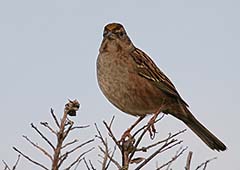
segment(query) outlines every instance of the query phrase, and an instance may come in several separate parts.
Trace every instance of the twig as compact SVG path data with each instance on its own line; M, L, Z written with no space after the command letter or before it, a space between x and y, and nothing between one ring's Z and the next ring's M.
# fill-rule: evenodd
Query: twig
M49 169L40 163L33 160L19 150L15 147L13 147L13 149L25 158L36 165L46 170L47 170Z
M109 127L110 129L112 126L113 122L115 118L115 116L113 116L110 122Z
M68 135L71 130L74 123L73 121L68 120L66 124L65 123L62 135L62 137L64 141L67 135ZM67 130L64 131L64 130L69 124L69 128L68 126Z
M79 165L83 159L80 159L76 164L74 170L78 170L77 169Z
M177 140L173 139L169 142L167 142L161 147L152 154L141 163L135 170L139 170L140 169L152 159L158 154L167 150L173 147L182 143L182 141L177 142Z
M69 151L68 151L61 156L60 155L58 167L62 166L61 165L64 161L69 155L70 154L77 150L85 145L94 141L94 139L90 139L92 140L89 140L79 145L73 149Z
M134 149L131 153L129 157L129 163L130 161L133 157L135 153L137 148L141 141L143 137L146 133L147 132L149 127L150 127L150 124L146 125L148 126L144 126L146 127L143 131L142 133L137 140L136 145L135 143Z
M157 170L159 170L166 166L168 166L166 170L168 170L170 166L174 161L180 157L180 155L184 154L182 153L188 148L186 147L183 149L182 150L182 146L176 153L174 156L175 157L171 157L173 158L167 162L156 169Z
M143 130L143 131L139 137L138 138L136 143L134 147L135 148L131 153L129 157L129 162L133 157L134 155L137 150L138 145L139 145L142 140L143 137L146 133L150 127L152 125L148 124L146 125L139 129L141 129L141 130L138 130L133 136L133 137L137 135L137 133L139 133L142 129ZM155 121L156 122L161 120L164 116L164 113L160 118Z
M59 129L60 127L60 125L57 119L55 113L54 115L54 111L51 107L51 114L55 122L58 127Z
M98 137L100 139L105 148L105 152L103 148L99 146L99 148L103 153L103 154L109 158L109 161L106 167L107 168L112 161L118 168L119 169L121 169L121 167L119 163L115 160L114 159L113 157L116 150L116 146L115 144L113 152L111 156L108 154L108 148L107 144L103 138L103 137L96 123L94 124L95 126L99 136L95 136ZM111 127L114 117L113 117L110 124L109 128ZM102 167L104 168L105 167L102 163ZM104 160L104 157L103 158Z
M82 126L76 126L71 128L71 130L79 129L83 128L87 128L91 126L89 125L84 125Z
M13 170L15 170L19 162L21 155L19 154L15 164L14 165L12 169Z
M31 144L39 150L44 154L52 161L53 159L51 155L44 149L33 142L26 136L23 135L22 137L24 138Z
M107 139L105 139L104 146L105 146L105 150L104 151L103 149L104 153L102 164L102 170L106 170L107 168L106 167L108 158L109 152L107 141Z
M204 170L207 168L207 164L212 161L216 159L217 159L217 157L213 157L215 158L212 158L208 160L207 160L199 165L200 166L197 166L196 170L200 169L203 165L204 166L203 169Z
M53 134L57 135L57 132L51 128L48 124L48 122L40 122L40 124L49 129Z
M166 138L162 140L148 146L140 148L137 148L136 151L142 151L146 152L147 150L156 146L167 141L168 140L174 138L174 137L179 135L180 134L185 132L186 130L185 128L184 130L180 130L182 131L177 132L174 134L173 135L169 134L170 135Z
M189 151L187 158L186 167L185 165L185 170L190 170L191 161L193 153L192 151Z
M136 131L132 136L135 137L136 135L150 125L147 124L143 126ZM156 123L163 119L165 114L161 114L163 115L159 118L155 120L157 121L153 122Z
M87 163L85 158L84 156L83 160L85 164L85 166L86 166L88 170L90 170L90 168Z
M115 163L117 162L113 159L115 151L116 151L116 146L115 144L111 157L108 153L107 155L109 159L109 160L106 166L106 169L108 169L108 167L109 167L111 162L115 162Z
M111 161L114 165L115 163L115 166L119 169L121 169L121 165L111 156L108 154L107 155L109 159L109 161ZM106 154L103 148L99 146L100 151L104 153L102 154ZM115 147L114 151L116 149L116 145ZM101 157L104 159L104 158L102 155Z
M66 147L75 143L79 141L76 139L75 139L72 141L67 143L61 147L61 149L66 148Z
M118 141L113 134L112 130L110 128L104 120L103 122L109 133L108 132L109 135L118 147L121 151L122 150L121 146Z
M53 150L55 150L55 148L51 142L40 132L36 126L35 127L33 123L31 123L31 127L35 130L36 130L39 135L50 145Z
M65 156L70 154L74 152L79 149L85 145L90 143L94 141L94 139L91 139L79 145L73 149L69 151L68 151L59 158L61 159L62 157L66 157Z
M98 128L96 123L95 122L95 127L97 131L99 136L95 136L98 137L100 139L105 148L105 150L99 146L100 150L104 153L103 160L101 164L102 165L102 169L105 169L103 170L107 169L107 165L106 167L107 163L107 160L109 155L108 151L109 152L107 141L107 138L104 140L100 131Z
M81 158L81 157L90 152L94 149L96 148L93 147L88 150L84 152L80 155L79 156L79 157L66 168L63 170L68 170L77 163L78 163Z
M13 166L13 169L11 170L15 170L16 169L20 159L21 155L19 154L16 162Z
M92 170L96 170L96 169L93 165L90 159L89 162L89 163L92 169Z
M10 169L10 168L7 163L3 160L2 161L4 164L5 165L4 170L12 170L16 170L18 164L20 160L21 154L18 154L17 160L16 160L15 164L14 164L12 169Z
M5 166L4 170L11 170L8 165L3 159L2 161Z

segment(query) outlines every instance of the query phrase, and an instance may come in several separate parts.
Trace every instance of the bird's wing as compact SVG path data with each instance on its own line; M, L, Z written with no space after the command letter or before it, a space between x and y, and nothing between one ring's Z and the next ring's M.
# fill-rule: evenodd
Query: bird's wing
M187 106L189 105L181 98L175 87L168 77L159 69L149 56L139 49L137 47L132 53L133 60L137 63L137 70L139 75L149 80L153 81L156 86L165 92L178 98Z

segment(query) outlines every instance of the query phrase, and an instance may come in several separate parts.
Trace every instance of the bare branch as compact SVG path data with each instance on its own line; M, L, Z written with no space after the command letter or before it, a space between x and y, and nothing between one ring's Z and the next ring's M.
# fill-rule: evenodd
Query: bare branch
M92 169L92 170L96 170L96 169L93 165L90 159L89 162L89 163Z
M14 165L13 166L12 170L16 170L18 164L21 156L19 153L16 161ZM5 165L4 170L11 170L7 163L3 160L2 161L4 164Z
M168 140L169 140L175 137L175 136L179 136L178 135L185 132L187 130L185 129L183 130L182 130L178 132L177 132L174 134L173 135L169 134L170 135L166 138L162 140L157 142L145 147L135 149L137 150L135 151L141 151L145 152L149 149L154 147L167 141Z
M76 126L71 128L71 130L79 129L86 128L90 127L90 125L85 125L81 126Z
M61 140L65 140L66 136L68 135L71 130L72 126L73 126L74 122L69 120L68 123L69 124L65 124L63 131L63 133L61 134L63 134L62 138L64 138ZM64 130L67 125L71 125L66 129L68 130L64 131Z
M99 136L96 135L96 137L98 137L104 145L105 142L101 133L96 123L94 123L94 124Z
M78 170L77 169L79 165L83 159L80 159L76 164L74 170Z
M35 127L33 123L31 123L31 127L35 130L36 130L39 135L50 145L53 150L55 150L55 148L51 142L46 138L48 137L46 137L41 133L43 132L40 132L36 126Z
M44 149L33 142L26 136L23 135L22 137L24 138L31 144L36 148L42 152L44 154L51 160L53 160L53 159L49 153Z
M61 164L60 162L59 164L59 157L61 150L62 144L65 138L64 135L65 124L66 124L68 110L72 109L70 108L66 109L67 104L66 103L65 107L62 119L61 118L61 123L59 128L59 132L57 134L57 145L55 150L54 148L54 154L52 164L52 170L58 170Z
M57 126L60 128L60 125L55 114L54 115L54 111L51 107L51 114Z
M63 157L67 156L72 153L79 149L87 144L88 144L94 141L94 139L91 139L79 145L73 149L69 151L68 151L59 158L61 159Z
M33 160L29 157L23 153L15 147L13 147L13 149L25 158L36 165L46 170L49 170L47 167L38 162Z
M132 136L135 137L136 135L147 127L148 127L148 124L147 124L143 126L136 131ZM164 118L164 114L162 114L163 115L159 118L155 120L157 121L153 122L156 123L163 119Z
M85 145L94 141L94 139L90 139L92 140L89 140L79 145L73 149L69 151L68 151L64 154L61 156L60 155L58 167L62 166L61 165L68 156L72 153Z
M53 134L57 135L57 132L51 128L48 124L48 122L40 122L40 124L49 129Z
M102 170L106 170L108 168L106 167L108 158L109 152L107 141L107 139L105 139L104 145L105 147L103 159L102 164Z
M115 118L115 116L113 116L110 122L109 127L111 129L113 122Z
M3 159L2 161L5 166L4 170L11 170L8 165Z
M119 169L121 169L121 165L113 158L113 154L112 155L111 157L108 153L107 155L109 159L109 161L111 161L114 165L115 163L115 166ZM104 150L104 149L99 146L100 151L104 153L102 154L106 154ZM116 147L115 145L114 149L113 153L114 153L115 149L116 151ZM105 158L103 156L100 157Z
M90 170L90 167L89 167L87 162L86 161L84 157L83 160L85 164L85 166L86 166L88 170Z
M132 159L135 153L137 148L141 141L143 137L146 133L147 132L149 127L150 127L150 125L149 123L146 127L145 125L145 128L142 133L138 138L136 144L134 145L134 149L131 153L129 157L129 161Z
M168 166L166 170L168 170L170 166L174 161L178 159L178 156L179 158L181 154L182 155L187 148L186 146L183 150L182 148L182 146L176 153L174 156L175 157L171 157L173 158L167 162L156 169L157 170L159 170L166 166Z
M218 158L216 157L212 158L208 160L207 160L199 165L200 166L197 166L196 170L200 169L203 165L203 170L205 170L207 168L207 164L212 161Z
M66 148L66 147L75 143L79 141L76 139L75 139L72 141L67 143L61 147L61 149Z
M109 167L111 162L112 162L119 165L118 162L116 162L113 158L116 150L116 146L115 144L111 157L109 154L107 155L109 159L109 161L106 166L106 169L108 169L108 167ZM116 164L116 166L117 166L117 165Z
M149 124L146 125L139 129L142 129L140 130L139 130L136 132L135 133L133 136L133 137L137 135L139 132L143 130L143 131L139 137L138 138L135 145L134 144L134 149L131 153L129 157L129 161L132 159L135 153L138 146L142 140L143 137L149 129L151 125ZM156 121L160 121L164 116L164 113L160 118L155 121L156 123Z
M190 166L193 152L191 151L189 151L187 158L186 167L185 165L185 170L190 170Z
M152 154L141 163L135 170L139 170L140 169L151 160L157 155L160 153L165 151L173 147L182 143L182 141L177 142L177 140L173 139L171 141L167 142L161 147Z
M93 147L88 150L84 152L80 155L79 156L79 157L66 168L63 170L68 170L77 163L79 162L82 157L86 154L90 152L94 149L96 148Z
M121 151L122 150L121 147L121 146L118 141L115 137L111 129L104 120L103 122L109 133L108 132L109 135L118 147Z
M15 170L19 162L21 155L19 154L15 164L14 165L12 169L13 170Z
M113 158L114 154L116 150L116 145L115 145L112 155L110 156L108 152L109 152L108 146L107 144L107 140L108 139L104 140L102 135L99 129L98 128L96 123L95 122L95 126L99 136L97 136L101 141L105 148L105 150L101 147L99 146L100 151L102 151L104 155L104 156L102 157L104 161L106 158L106 156L109 160L110 161L106 164L100 163L102 164L102 168L106 168L107 169L112 161L118 168L119 169L121 168L120 164L115 160ZM109 130L111 126L114 119L114 117L113 117L110 124L109 128Z

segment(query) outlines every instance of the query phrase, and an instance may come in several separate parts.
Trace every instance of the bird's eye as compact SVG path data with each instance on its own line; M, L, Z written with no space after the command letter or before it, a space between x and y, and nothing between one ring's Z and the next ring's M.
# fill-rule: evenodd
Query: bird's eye
M121 31L120 33L119 31L119 36L122 37L126 36L125 35L125 33Z

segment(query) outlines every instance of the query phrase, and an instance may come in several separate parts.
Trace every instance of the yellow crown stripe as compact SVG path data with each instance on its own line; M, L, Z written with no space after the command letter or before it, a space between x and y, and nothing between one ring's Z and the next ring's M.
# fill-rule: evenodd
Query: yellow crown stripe
M107 29L111 31L119 27L119 24L115 23L110 23L112 24L108 24L106 27Z

